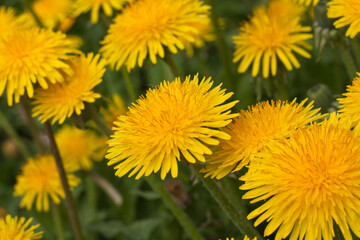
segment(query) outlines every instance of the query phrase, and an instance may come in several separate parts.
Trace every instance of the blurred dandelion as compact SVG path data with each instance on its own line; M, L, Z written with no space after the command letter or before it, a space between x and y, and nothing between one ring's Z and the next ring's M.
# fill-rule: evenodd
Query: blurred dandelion
M33 116L39 116L39 119L42 123L52 118L52 124L58 121L60 125L75 112L78 116L85 107L84 103L87 102L91 103L101 96L100 94L94 92L93 88L101 82L105 71L105 61L99 60L100 56L90 53L87 55L73 56L69 61L70 68L73 70L74 74L70 76L69 75L65 76L65 80L61 83L50 85L48 89L37 89L35 93L33 104L35 105L33 109Z
M72 126L67 126L62 127L56 134L55 137L57 145L64 163L66 165L67 163L76 165L76 169L80 169L89 170L93 167L93 161L100 161L103 159L106 152L106 141L103 137L98 137L95 133L89 130L82 130Z
M108 105L108 107L107 109L101 108L100 111L104 117L104 119L108 127L111 128L113 127L113 122L117 120L118 117L122 115L126 115L128 109L124 101L120 95L116 94L114 94L111 101Z
M33 231L38 228L40 225L36 225L30 226L30 224L32 220L32 218L31 218L26 221L25 217L18 218L17 216L13 218L9 215L5 215L7 216L4 218L0 218L0 239L3 240L32 240L41 239L44 232L40 232L36 233Z
M161 176L163 180L170 170L173 177L177 177L178 173L177 161L180 161L180 153L188 162L193 163L197 161L205 162L204 154L209 154L213 152L205 145L216 145L220 143L216 138L229 139L229 135L217 129L226 126L236 114L231 114L230 110L238 101L234 101L223 105L225 101L231 97L232 93L227 93L218 86L210 90L213 83L210 78L203 78L200 83L197 75L191 80L189 75L182 83L178 77L171 83L165 81L155 88L148 90L147 94L130 107L127 116L120 116L114 124L114 134L108 143L110 148L106 157L110 160L107 165L116 164L116 175L120 177L130 172L129 177L137 173L136 180L143 175L147 176L153 172L158 172L161 168Z
M36 211L48 211L50 203L49 198L56 204L60 204L61 198L65 197L60 178L54 158L50 154L38 156L33 159L31 158L23 165L21 174L17 176L14 195L17 196L22 196L20 206L30 210L35 201ZM67 179L70 187L72 188L78 185L80 181L72 172L78 168L75 163L67 162L63 165L67 174Z

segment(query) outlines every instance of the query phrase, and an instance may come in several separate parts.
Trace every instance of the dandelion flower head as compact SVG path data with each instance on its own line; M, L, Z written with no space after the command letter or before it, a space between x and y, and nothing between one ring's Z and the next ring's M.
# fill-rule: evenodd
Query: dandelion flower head
M229 139L229 135L217 129L225 126L231 122L231 118L238 114L230 114L230 110L238 101L222 104L231 97L232 93L227 93L218 86L210 90L213 84L210 78L203 78L200 82L197 75L191 80L189 75L182 83L178 77L172 82L165 81L155 88L148 91L145 97L141 97L129 110L127 116L120 116L113 129L115 133L109 141L109 149L106 157L110 160L107 165L116 164L116 175L120 177L130 172L129 177L137 173L136 180L143 175L147 176L153 172L157 172L161 169L161 176L163 180L170 170L172 177L177 177L178 171L177 161L180 161L181 155L189 162L193 164L197 161L205 162L204 154L212 154L207 145L216 145L220 142L216 138Z
M199 0L139 0L125 7L122 13L118 15L110 26L108 33L102 42L103 46L100 50L105 58L109 61L110 66L118 70L122 65L126 65L128 72L137 65L141 68L147 55L148 55L152 63L156 64L157 60L157 56L163 58L165 53L164 46L172 53L177 53L178 49L184 49L186 42L194 42L199 36L200 32L198 27L202 25L208 25L208 14L210 7Z
M289 1L281 1L284 4L289 4L289 7L281 7L285 10L280 13L276 10L279 3L279 1L271 1L267 10L264 5L256 9L249 21L242 24L239 35L233 37L235 45L235 49L233 62L240 62L237 72L244 73L252 63L252 76L254 77L258 75L261 65L263 78L268 78L271 72L272 77L276 75L278 66L278 58L289 72L294 68L299 68L300 64L294 53L296 53L306 58L312 57L305 49L311 49L311 45L305 41L313 37L310 26L303 26L299 24L300 16L294 16L295 12L301 12L295 8L295 4ZM298 6L296 8L302 8Z
M51 30L32 28L33 29L17 31L5 38L0 38L0 95L2 95L6 86L7 99L9 107L13 105L13 99L17 104L21 96L25 94L25 89L29 98L33 97L34 88L32 84L39 83L40 87L44 89L48 88L49 83L63 82L64 78L61 73L71 75L72 71L67 63L63 62L69 58L68 54L75 51L71 46L71 42L66 39L66 35L59 32L52 32Z
M49 0L37 0L32 3L32 8L36 15L44 26L47 28L53 29L63 22L68 21L68 19L72 17L72 12L73 0L63 0L59 1ZM37 23L32 14L27 10L21 17L25 25L30 26L37 26Z
M13 32L19 29L18 21L16 16L15 14L15 10L12 8L5 8L4 6L0 6L0 29L1 37L4 37Z
M346 32L346 36L353 38L360 32L360 2L357 0L332 0L327 3L328 5L328 9L327 16L330 18L340 18L333 23L336 28L340 28L345 26L350 25Z
M239 116L233 119L233 122L222 130L231 136L231 139L227 141L221 140L219 146L214 147L214 153L208 158L209 164L201 172L206 172L206 176L216 177L218 180L233 171L239 171L245 166L260 152L267 148L275 142L285 140L298 129L303 127L307 124L319 118L318 114L319 109L313 109L313 104L311 103L304 107L306 99L300 103L296 103L295 99L290 103L283 101L272 102L267 101L258 103L254 106L248 108L248 110L241 110Z
M35 201L36 211L49 211L49 199L56 204L60 204L61 198L65 197L60 178L55 161L52 155L47 154L39 156L35 158L30 158L22 167L21 175L17 175L14 196L22 196L20 206L30 210ZM72 188L78 185L80 181L72 172L76 170L76 165L68 161L64 166L66 172L69 185Z
M359 208L360 204L360 138L354 132L338 123L338 117L334 115L320 124L314 123L308 127L300 129L289 138L271 145L269 151L263 152L250 163L248 173L239 179L246 182L239 188L247 191L243 198L252 199L251 203L262 202L263 204L248 215L248 219L256 218L255 227L266 220L267 224L263 235L268 236L276 231L275 239L286 239L290 234L290 239L303 239L332 240L334 236L334 222L338 225L345 239L351 240L352 236L350 230L359 237L360 233L360 228L356 221L360 216Z
M111 128L113 127L113 122L117 120L118 117L122 115L126 115L128 109L124 101L120 95L116 94L114 94L110 103L109 104L107 109L101 108L100 111L104 117L104 119L107 125Z
M0 239L3 240L32 240L41 239L43 234L43 232L34 233L35 229L39 227L39 224L30 226L30 224L32 220L32 218L26 220L25 217L18 218L17 216L13 218L9 215L6 215L5 218L0 218Z
M101 161L104 157L106 150L106 142L104 138L98 136L93 132L89 130L82 130L75 127L67 125L63 127L56 133L55 137L59 150L64 162L70 162L70 164L76 165L78 169L90 170L93 166L93 160L97 161Z
M85 107L84 103L87 102L91 103L101 96L100 94L94 92L93 88L101 82L105 71L105 61L98 59L101 57L90 52L87 56L83 55L73 57L69 60L69 64L74 73L73 75L67 76L63 82L50 85L48 89L38 89L35 93L33 104L35 105L33 109L33 116L39 116L39 119L42 123L52 118L52 124L58 121L60 125L75 112L78 116Z
M359 103L360 99L360 73L356 73L359 77L355 77L352 83L352 85L348 85L347 88L347 92L343 94L344 98L339 98L337 99L340 104L340 108L339 112L344 113L342 114L347 114L351 117L353 121L353 125L357 125L359 123L360 119L360 108Z
M75 0L74 5L74 14L77 16L83 13L87 12L91 10L91 22L94 24L98 22L100 9L102 8L106 16L112 17L113 13L113 9L119 10L123 8L124 7L122 6L128 2L134 1L132 0Z

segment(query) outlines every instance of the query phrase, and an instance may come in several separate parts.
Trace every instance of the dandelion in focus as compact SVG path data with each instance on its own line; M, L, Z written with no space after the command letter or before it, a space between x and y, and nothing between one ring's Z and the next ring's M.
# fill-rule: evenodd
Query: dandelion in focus
M27 30L16 31L5 38L0 38L0 96L6 89L8 105L12 106L14 101L18 103L21 95L25 95L25 89L29 98L33 97L34 88L32 84L39 83L40 87L44 89L48 88L49 83L62 82L64 79L63 74L71 75L72 71L69 65L63 61L69 59L69 54L75 51L71 46L71 42L66 39L66 35L59 32L56 33L49 30L34 28Z
M337 28L341 28L345 26L350 25L346 32L346 36L353 38L360 32L360 2L357 0L332 0L327 3L328 5L328 10L327 14L328 18L340 18L334 22L334 26Z
M75 0L74 5L74 14L77 16L83 13L87 12L91 10L91 22L94 24L98 22L100 9L102 8L106 16L111 17L113 14L113 9L119 10L123 8L123 5L129 2L134 1L132 0Z
M281 141L289 137L298 129L321 117L318 113L319 109L313 109L313 104L311 103L304 107L306 99L297 104L295 99L289 103L285 101L269 101L257 103L256 105L248 108L248 110L241 110L239 116L233 119L233 122L224 128L223 131L231 136L229 141L221 140L219 146L214 147L213 154L206 160L210 163L201 171L206 173L205 177L209 176L219 179L225 176L231 172L239 171L245 166L249 164L259 152L262 152L275 142Z
M55 136L56 142L58 147L64 163L69 162L69 164L73 164L76 165L76 169L90 170L93 166L93 161L101 161L104 157L106 150L106 142L104 138L98 136L93 132L89 130L82 130L77 128L73 126L65 126L58 130Z
M22 196L20 206L30 210L35 201L36 211L49 211L49 199L56 204L60 204L61 198L65 197L60 178L54 158L50 155L37 156L36 158L30 158L22 167L21 175L17 175L14 196ZM72 172L76 170L76 165L68 161L64 166L65 170L67 173L67 178L70 188L73 188L79 184L80 180Z
M127 116L120 116L114 124L114 134L109 142L109 150L106 156L109 160L108 165L116 164L116 175L120 177L130 172L129 177L137 173L136 180L143 175L147 176L153 172L158 172L161 168L161 176L163 180L170 170L173 178L178 176L178 167L177 163L181 158L181 153L185 160L191 163L198 161L205 162L204 154L212 154L211 150L206 146L220 144L217 138L229 140L230 136L216 128L226 127L237 114L231 114L230 110L238 101L222 104L231 97L232 93L227 93L218 86L210 90L213 84L210 78L203 78L200 83L197 75L191 80L189 75L182 83L178 77L171 83L165 81L155 88L148 90L145 97L141 97L137 102L130 107Z
M268 151L262 153L252 161L247 174L239 179L246 182L239 188L247 191L243 198L252 199L251 203L262 201L263 204L248 215L248 219L259 217L255 222L255 227L266 220L267 224L264 235L268 236L276 231L275 239L283 239L290 235L290 239L303 239L306 234L306 239L327 240L332 240L334 236L334 222L338 225L345 239L352 239L350 228L356 236L360 237L360 227L356 223L360 216L359 210L360 204L359 198L360 182L360 137L349 129L338 123L338 116L334 115L320 124L315 123L308 127L300 129L289 138L271 145Z
M263 78L268 78L271 72L272 77L276 75L278 66L278 58L289 72L294 68L299 68L300 64L294 54L294 52L306 58L312 57L305 49L311 49L311 45L305 41L312 38L311 30L311 26L302 26L299 22L301 16L295 15L302 12L300 7L289 1L282 1L271 1L267 10L264 5L256 9L249 21L242 24L239 35L233 37L235 45L235 49L233 62L240 62L237 72L244 73L252 63L252 76L254 77L258 75L261 65ZM279 2L281 7L284 11L278 12ZM288 4L285 8L284 4Z
M165 53L164 46L173 53L177 53L178 49L184 49L186 43L192 43L201 38L199 28L208 26L209 22L208 16L210 7L197 0L141 0L133 3L124 8L123 12L114 19L114 23L110 25L109 31L102 42L103 46L100 50L105 58L109 61L110 66L119 70L122 65L126 65L128 72L137 65L141 68L147 55L148 55L152 63L156 64L157 60L157 56L164 58Z
M5 215L7 216L4 218L0 218L0 239L3 240L32 240L41 239L44 232L40 232L36 233L34 231L41 225L34 225L30 226L31 221L32 223L32 218L31 218L26 221L25 217L18 218L17 216L13 218L9 215Z
M85 107L85 102L92 103L96 99L101 97L101 95L93 91L93 88L101 82L105 71L105 61L101 60L99 55L94 55L92 52L87 55L73 56L68 62L74 74L70 76L66 76L64 82L50 85L48 89L38 89L35 93L33 104L35 105L33 109L33 116L39 116L39 119L42 123L52 118L52 124L58 121L60 125L75 112L78 116Z

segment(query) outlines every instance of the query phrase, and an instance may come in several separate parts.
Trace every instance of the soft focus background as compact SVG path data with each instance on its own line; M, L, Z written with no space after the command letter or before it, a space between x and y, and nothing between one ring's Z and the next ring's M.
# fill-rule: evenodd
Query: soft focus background
M114 239L135 240L158 239L188 239L187 235L176 220L164 205L158 195L152 191L145 181L126 177L118 178L114 176L114 170L106 165L106 160L95 163L93 170L113 184L123 197L123 203L118 207L84 172L76 174L82 179L82 183L73 192L86 240ZM320 26L314 34L319 44L311 51L312 59L298 58L302 67L287 73L286 81L289 100L309 98L315 100L315 106L321 107L325 113L336 110L336 97L344 92L353 77L349 75L341 60L341 49L327 39L334 37L330 34L333 23L326 19L326 1L321 1L315 9L309 9L307 16L303 20L303 25ZM203 47L195 50L194 56L189 58L184 50L173 56L183 76L199 73L200 78L211 75L216 84L220 84L228 77L221 63L222 53L231 60L234 49L232 37L238 34L239 23L248 19L254 7L267 2L260 0L209 0L214 2L215 8L211 10L216 13L227 47L220 52L217 40L208 43ZM197 181L190 168L181 163L178 180L167 178L165 187L189 215L206 239L217 239L232 236L241 238L238 231L227 216L212 198L201 183ZM55 232L51 213L39 213L34 209L29 211L19 208L20 198L13 197L15 177L19 172L24 160L14 144L0 125L0 217L6 212L15 215L34 217L34 222L40 223L44 234L44 239L55 239ZM237 73L236 69L238 65L231 62L225 67L229 68L231 82L224 85L228 90L235 93L232 99L241 100L234 110L244 109L260 100L285 98L275 93L274 79L252 78L250 69L244 74ZM81 50L86 53L92 51L97 52L111 19L101 13L99 22L95 24L90 23L90 13L80 15L68 33L79 37L84 41ZM129 74L139 96L147 90L165 80L171 81L175 78L167 65L159 57L158 64L154 65L147 59L142 70L137 67ZM105 97L94 104L99 108L116 93L122 96L127 105L131 104L121 73L108 70L97 90ZM11 108L7 106L5 97L0 97L1 108L27 146L35 154L36 150L19 104ZM236 175L233 174L221 181L224 190L236 195L239 200L237 205L249 212L250 206L240 200L243 193L237 188L240 184ZM17 9L19 13L24 10L21 0L0 0L0 6L11 6ZM60 206L66 236L71 236L71 229L67 219L64 201ZM358 38L345 40L355 46L360 43ZM344 36L344 31L340 30L332 33ZM42 125L37 121L38 128L42 130ZM46 137L42 136L42 139L46 145ZM314 47L314 39L310 42ZM256 204L250 207L255 209Z

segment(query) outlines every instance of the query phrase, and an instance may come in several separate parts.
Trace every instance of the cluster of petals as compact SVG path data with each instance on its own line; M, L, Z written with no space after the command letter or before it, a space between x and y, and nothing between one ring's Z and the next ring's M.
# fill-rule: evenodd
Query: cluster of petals
M357 0L332 0L328 2L328 7L327 16L330 18L339 18L334 22L334 26L337 28L341 28L345 26L350 25L346 32L346 36L350 36L348 37L353 38L360 32L360 2Z
M86 56L82 54L78 56L72 56L68 62L70 70L74 73L71 75L65 75L64 81L62 82L50 85L47 89L37 89L34 96L34 101L33 116L39 116L39 120L42 122L52 119L53 124L58 121L61 125L65 120L65 119L72 116L74 112L79 116L85 107L86 102L91 103L102 96L100 94L93 91L93 88L100 83L105 72L105 60L100 59L100 55L96 55L90 53Z
M9 107L15 102L19 102L20 96L25 95L25 90L29 98L33 97L34 89L33 84L38 83L42 89L47 89L50 83L62 82L64 79L63 74L71 75L72 71L69 65L63 61L69 59L69 54L75 51L71 46L71 41L67 39L65 34L58 32L54 32L50 30L36 28L24 29L14 32L5 37L0 37L0 96L6 88L7 98Z
M113 24L111 24L107 34L102 42L103 46L100 50L105 59L107 59L111 67L118 69L125 64L128 72L137 65L141 67L147 55L154 65L157 61L157 56L164 58L166 47L170 52L175 53L180 49L184 49L186 43L191 42L195 42L197 38L201 38L199 28L209 26L209 11L210 7L198 0L141 0L130 4L123 9L122 13L116 16Z
M32 218L26 220L25 217L18 218L17 216L13 218L11 215L7 215L3 218L0 218L0 239L3 240L34 240L41 239L43 234L43 232L39 232L35 233L34 231L41 225L34 225L30 226L31 222L32 222Z
M219 146L214 147L213 154L206 159L210 163L201 171L207 173L204 175L219 179L225 176L231 172L239 171L251 161L258 153L263 151L275 142L281 141L289 137L298 129L321 117L318 113L319 109L314 109L311 102L305 107L306 99L297 104L295 98L292 102L282 101L266 101L258 103L254 106L249 107L248 110L241 110L238 117L234 118L232 123L226 126L223 131L231 136L230 140L221 140Z
M40 155L35 158L29 158L27 161L22 167L21 173L17 176L14 194L16 196L22 196L20 206L30 210L35 201L36 211L49 211L50 201L52 201L56 204L60 203L61 199L65 197L60 178L54 158L48 154L44 155ZM72 162L67 162L64 166L67 176L68 183L71 189L72 188L78 185L80 181L73 173L78 167Z
M268 9L264 6L257 8L249 21L242 24L239 35L233 37L235 45L235 49L233 62L240 62L238 72L242 73L246 71L252 63L252 77L257 76L261 67L263 77L268 78L270 74L274 77L277 72L278 58L289 72L294 68L299 68L300 64L294 53L296 53L306 58L312 57L305 49L311 49L311 45L305 41L313 37L310 26L302 26L300 23L300 15L302 7L290 1L284 0L274 0L269 3ZM281 11L278 10L281 6Z
M249 166L249 171L239 179L246 182L239 188L247 191L242 198L251 199L251 203L263 203L248 215L249 219L256 218L255 227L267 220L264 236L268 236L275 232L275 239L284 239L290 235L290 239L302 239L331 240L334 236L334 222L338 225L343 235L346 240L352 240L352 232L360 238L360 227L357 223L360 216L360 139L359 134L351 129L351 119L343 116L340 120L338 115L332 114L329 119L319 123L314 123L307 127L298 130L290 137L281 142L274 143L270 148L253 159Z
M217 129L230 123L237 114L231 114L230 109L238 102L223 103L231 97L232 93L227 93L218 86L211 89L213 83L210 78L203 78L200 82L197 75L192 80L189 75L183 82L178 78L171 82L165 81L155 88L148 90L145 97L141 97L136 103L131 106L126 116L120 116L114 124L114 134L109 142L109 150L106 156L109 160L108 165L116 164L116 175L120 177L130 172L129 177L137 173L136 180L143 175L147 176L153 172L158 172L161 168L161 176L163 180L170 170L173 178L178 176L178 162L182 155L187 162L194 163L198 161L205 162L204 154L211 154L212 152L207 146L220 144L218 139L229 139L230 135Z

